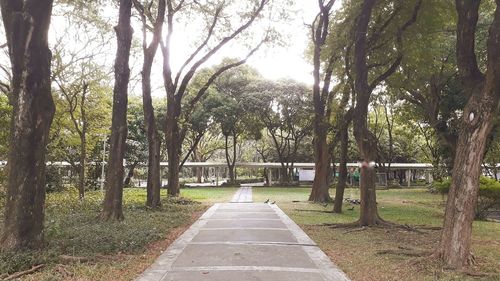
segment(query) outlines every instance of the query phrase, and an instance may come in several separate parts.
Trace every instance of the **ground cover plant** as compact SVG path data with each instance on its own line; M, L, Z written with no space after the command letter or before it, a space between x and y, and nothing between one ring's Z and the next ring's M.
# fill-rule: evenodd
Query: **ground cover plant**
M443 220L446 198L438 194L432 194L425 189L413 189L381 190L377 191L377 198L380 215L385 219L403 226L399 228L376 227L366 228L331 228L328 224L354 222L359 216L359 206L345 203L342 214L332 214L333 204L314 204L307 201L310 188L253 188L254 202L263 202L269 198L271 202L275 201L281 209L287 213L351 279L356 281L397 280L500 280L500 243L498 239L500 224L486 221L474 221L472 250L475 257L475 265L466 271L450 271L442 268L437 261L428 257L438 245ZM345 194L345 198L359 199L358 189L348 188ZM331 196L335 195L335 189L330 189Z
M76 190L53 193L48 194L46 204L45 236L46 242L42 250L37 250L17 252L9 251L0 252L0 280L13 273L27 270L40 265L44 266L32 274L23 276L22 280L132 280L152 263L156 257L204 212L211 203L218 201L228 201L236 189L228 188L210 188L182 189L180 198L167 198L166 190L162 190L162 207L155 210L145 207L146 190L130 188L124 190L124 208L125 220L104 222L98 218L104 193L98 191L88 192L84 200L80 201Z

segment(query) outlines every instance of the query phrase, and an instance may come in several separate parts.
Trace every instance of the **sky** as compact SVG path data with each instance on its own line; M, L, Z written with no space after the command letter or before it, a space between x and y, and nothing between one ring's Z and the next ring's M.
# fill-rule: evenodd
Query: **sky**
M312 65L310 61L305 58L305 52L310 38L310 34L306 24L311 24L317 12L318 8L315 1L307 0L300 0L296 2L297 16L289 25L289 29L292 31L288 40L288 46L278 47L271 50L265 50L249 60L248 64L258 69L261 74L270 79L291 78L312 85L313 81L312 72Z

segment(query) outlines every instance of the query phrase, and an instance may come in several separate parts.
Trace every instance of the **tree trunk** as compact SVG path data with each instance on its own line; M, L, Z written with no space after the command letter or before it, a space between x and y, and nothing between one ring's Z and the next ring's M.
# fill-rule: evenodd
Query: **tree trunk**
M52 8L52 0L30 0L16 6L13 1L1 1L1 9L8 45L12 69L12 81L9 99L13 107L7 172L8 176L4 226L0 242L3 249L39 248L43 246L44 232L43 234L45 194L45 155L49 131L55 109L51 93L51 53L48 47L47 33L49 28Z
M315 160L315 175L312 189L311 193L309 197L309 201L318 202L327 202L331 201L331 196L330 198L329 192L328 175L330 171L330 165L328 149L326 138L327 133L325 127L324 120L314 121L321 124L315 124L314 148Z
M156 119L152 102L151 91L151 71L155 50L153 54L145 51L145 55L142 73L143 109L148 145L148 163L147 194L146 206L153 208L159 207L161 204L160 199L161 179L160 166L161 146L161 142L156 123Z
M372 226L380 223L381 220L378 214L376 202L375 177L375 171L372 163L376 160L376 142L375 137L369 130L367 125L368 109L371 93L371 89L368 83L367 50L367 33L372 11L376 1L374 0L364 0L360 14L357 21L355 31L355 50L354 54L355 58L355 87L357 102L353 117L354 125L354 134L361 157L363 160L361 167L360 184L360 196L361 202L359 224L363 226Z
M179 181L180 163L180 159L182 140L180 136L179 124L177 123L176 112L180 111L179 106L176 105L174 101L167 105L166 130L165 134L166 136L166 141L168 156L168 196L178 196L180 193Z
M84 132L81 137L80 150L80 155L79 176L78 188L79 192L79 198L80 200L84 198L85 194L85 175L86 155L86 137Z
M129 187L132 179L134 175L135 169L137 166L139 162L138 161L134 161L129 167L127 175L125 179L124 184L125 187Z
M282 167L280 169L280 175L281 173L280 180L280 184L283 185L289 183L289 178L288 167L286 167L287 165L286 166L283 162L281 163Z
M500 96L500 5L498 0L494 20L490 27L487 47L488 57L488 65L486 75L481 74L476 62L474 41L479 12L479 2L466 2L456 0L458 16L457 33L457 61L464 86L470 97L464 109L454 161L452 179L448 197L440 248L437 252L448 266L459 269L469 264L471 243L472 226L479 188L479 180L482 170L481 166L488 136L493 128L493 118L498 107Z
M124 171L123 162L126 147L127 129L127 115L128 93L128 87L130 75L129 63L130 51L133 30L130 24L132 0L120 0L119 15L119 22L115 29L117 36L117 51L115 63L115 82L113 100L113 106L111 132L110 141L110 153L106 178L106 192L101 215L102 219L107 220L113 219L118 220L124 219L122 206Z
M143 26L143 54L144 56L142 72L142 92L144 119L148 143L148 164L147 193L146 206L153 208L159 207L161 204L160 198L161 180L160 166L161 148L161 142L156 123L156 119L152 102L151 91L151 70L154 59L157 52L161 36L165 15L165 0L158 0L158 12L153 32L153 39L148 47L146 40L147 36L147 19L145 8L135 1L134 3L141 14Z
M196 167L195 170L197 181L197 183L202 183L203 181L203 167Z
M315 20L316 26L313 30L312 38L314 45L313 63L314 65L313 73L314 79L313 91L314 119L313 123L314 143L315 171L315 176L309 200L316 202L328 202L332 200L329 194L328 174L330 165L327 141L328 121L329 116L325 116L327 103L331 97L329 88L335 60L335 56L331 56L326 67L323 84L320 89L321 82L320 71L322 67L321 60L321 50L326 41L328 35L328 31L330 11L335 1L332 0L327 2L319 1L320 12Z
M229 154L229 135L225 135L225 149L226 161L228 169L228 173L229 177L231 183L234 183L236 179L235 167L236 157L237 139L237 135L235 134L233 135L232 154L232 160Z
M339 174L338 183L336 187L336 192L334 201L334 205L333 212L336 213L342 213L342 206L344 197L344 193L347 181L347 176L348 146L349 142L348 135L348 124L343 124L340 130L340 145L341 143L340 149Z

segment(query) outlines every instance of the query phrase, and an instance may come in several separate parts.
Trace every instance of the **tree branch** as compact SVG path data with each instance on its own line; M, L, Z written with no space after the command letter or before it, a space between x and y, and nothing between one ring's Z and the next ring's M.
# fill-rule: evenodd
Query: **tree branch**
M245 58L239 61L224 66L218 69L207 81L199 90L197 94L189 103L189 104L188 108L186 112L191 112L198 101L200 100L211 85L221 74L230 69L233 68L237 67L244 64L267 40L267 38L264 38L256 47L249 52Z
M195 63L193 65L183 78L176 95L179 95L179 100L181 100L184 94L188 84L198 68L227 43L233 39L238 35L249 27L260 13L263 9L265 5L270 1L268 0L261 0L257 8L248 21L241 26L228 36L222 39L214 48L209 51L201 58Z
M213 32L219 18L219 16L222 10L222 5L217 8L212 22L208 30L208 32L207 36L200 46L194 51L191 55L184 63L178 72L175 78L174 87L176 89L181 75L185 68L199 53L208 43L213 34Z

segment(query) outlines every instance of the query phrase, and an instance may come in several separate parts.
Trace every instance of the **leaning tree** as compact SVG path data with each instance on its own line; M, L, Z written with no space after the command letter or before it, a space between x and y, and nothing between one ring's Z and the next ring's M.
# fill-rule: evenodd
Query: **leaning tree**
M493 21L489 27L489 33L487 41L487 61L485 71L483 73L478 65L475 48L476 44L475 40L478 26L479 12L481 1L468 1L456 0L456 9L458 14L456 52L459 74L462 79L462 85L468 96L468 100L463 112L454 160L451 185L448 197L443 230L441 236L441 243L437 253L449 267L461 268L471 262L471 242L472 226L479 187L479 180L482 170L482 163L488 137L492 129L493 120L496 115L500 98L500 0L495 0L496 8Z
M11 66L11 85L8 93L9 101L13 109L10 127L10 142L8 164L7 196L5 210L4 231L0 240L2 249L37 248L43 245L44 206L45 202L45 161L46 147L50 128L55 109L51 93L51 53L48 46L48 33L51 17L53 0L1 0L0 5L7 42Z

